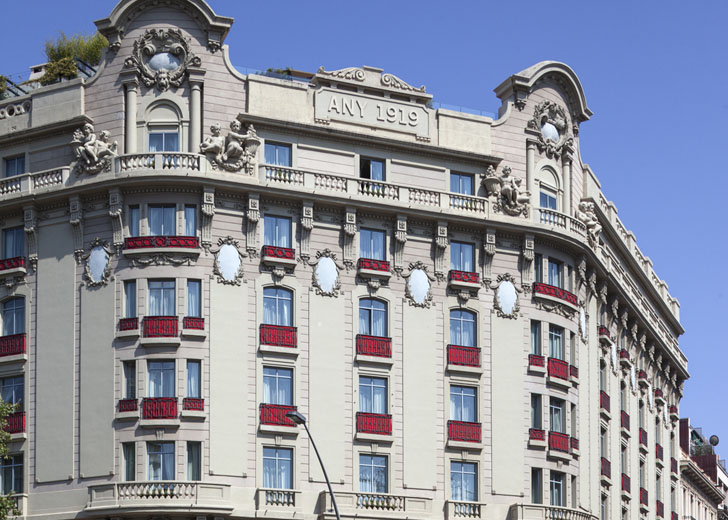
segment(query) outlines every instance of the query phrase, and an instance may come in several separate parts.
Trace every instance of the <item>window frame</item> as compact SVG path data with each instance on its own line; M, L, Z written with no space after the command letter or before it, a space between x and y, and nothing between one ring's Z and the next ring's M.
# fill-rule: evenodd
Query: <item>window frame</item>
M549 399L549 431L559 433L566 434L566 421L567 423L565 400L561 398L550 396ZM555 429L555 419L557 410L559 415L560 429Z
M203 463L202 458L203 456L202 441L186 441L186 456L185 460L186 464L186 476L188 481L202 481L202 471ZM192 467L195 461L191 460L190 453L192 451L197 451L196 467Z
M472 174L461 172L456 172L450 171L450 193L452 193L467 196L475 196L475 176ZM469 193L465 192L468 190L462 190L464 180L468 180L469 188ZM457 183L456 189L453 189L455 180Z
M531 428L541 430L543 430L543 395L536 393L531 393L531 401L530 399L531 413L530 415L531 419Z
M121 442L121 465L122 463L121 477L124 482L132 482L136 481L136 442Z
M176 441L146 441L147 453L147 481L172 481L177 480L176 475ZM152 478L152 455L160 455L160 475L162 478L158 479ZM161 451L158 453L151 453L150 446L159 445L160 449L171 447L171 454L169 452ZM165 471L171 464L172 479L164 479ZM169 457L171 455L171 462L164 462L168 459L165 456Z
M264 146L264 161L266 165L288 167L293 167L293 147L291 143L278 142L274 141L267 141L266 139ZM285 164L279 161L279 150L283 148L288 148L288 164ZM273 148L275 155L274 161L269 161L269 147Z
M294 406L296 396L295 385L295 376L294 367L268 364L263 365L261 403L265 404L281 406ZM280 388L280 380L289 380L289 386L288 390ZM281 402L280 396L282 392L284 395L284 400L289 402ZM276 370L275 374L266 374L266 371ZM287 377L280 374L285 371L291 374ZM275 381L275 388L270 387L271 381ZM266 399L266 392L270 397Z
M387 232L384 230L366 227L360 227L359 232L359 258L371 259L372 260L386 261L388 257L388 249ZM381 255L374 254L377 249L376 245L380 245ZM375 244L375 237L381 238L381 244ZM365 243L367 243L367 248L365 251Z
M450 498L452 501L467 502L477 502L480 495L479 491L478 464L476 461L464 460L450 460ZM472 489L473 497L462 496L466 486L464 485L465 479L465 475L472 475L473 481ZM460 485L459 487L461 496L456 496L455 489L455 476L459 476ZM472 467L472 471L465 472L465 467ZM455 471L456 464L460 466L459 471Z
M2 229L2 259L7 259L21 257L26 257L26 239L24 226L12 226ZM15 240L21 244L14 244L14 249L9 253L8 240L11 235L16 237L20 236L20 240Z
M24 295L20 295L6 299L0 303L0 319L2 322L2 336L10 336L14 335L25 334L27 329L26 324L27 318L26 299ZM10 319L12 315L12 327L9 325ZM9 308L12 303L13 307Z
M359 389L359 406L358 411L362 413L376 414L385 415L389 414L389 407L390 403L389 394L389 382L388 378L382 375L359 374L358 391ZM383 410L379 411L373 411L378 407L375 406L376 400L376 390L383 391L383 395L384 401ZM365 393L369 393L369 410L365 409L363 397ZM368 383L362 380L369 380Z
M262 474L261 485L267 489L279 489L283 490L294 489L295 481L295 469L294 448L289 446L268 446L264 445L262 448L261 455L262 465L261 463ZM278 480L280 474L279 461L288 461L290 472L289 470L290 481L288 487L281 486ZM266 484L264 479L266 474L270 474L275 475L276 485L275 487L267 485ZM272 473L265 470L267 460L271 460L275 461L275 469ZM291 456L287 459L278 456L279 452L288 452ZM275 457L266 456L266 450L271 450L275 453Z
M359 453L358 469L359 491L362 493L381 494L385 494L389 493L390 482L389 467L389 455L380 453ZM385 478L383 490L376 489L366 490L363 489L362 472L362 467L371 468L370 477L371 487L374 488L376 483L375 476L375 468L384 468L384 476ZM384 464L374 465L374 459L383 459ZM363 464L363 461L366 456L370 459L370 464Z
M187 359L185 367L186 397L196 399L202 399L203 373L202 360L196 359ZM197 366L197 381L195 385L194 381L190 379L191 374L190 367L195 365ZM196 386L196 388L192 387Z
M564 339L565 329L562 327L549 322L549 329L548 333L549 337L549 357L563 361L566 361Z
M293 222L291 217L282 216L271 214L266 214L263 218L263 239L264 245L268 246L286 248L293 248L294 238L294 231ZM281 245L285 242L286 236L280 234L280 226L283 222L287 228L287 245ZM275 226L273 232L275 236L272 241L268 241L269 231L268 233L269 225Z
M132 280L123 280L124 304L124 318L134 318L138 317L137 279ZM129 294L133 291L133 295Z
M272 286L263 287L263 302L262 309L261 324L266 325L289 327L295 326L295 298L294 291L286 287ZM275 311L273 314L276 320L272 320L266 314L266 301L275 301ZM290 301L289 308L286 315L285 305L281 309L281 302ZM266 295L266 292L275 291L275 295ZM286 298L278 293L284 294L287 293L291 298ZM270 323L270 321L275 321L275 323ZM289 322L287 324L280 322Z
M177 208L176 204L169 204L155 203L153 204L147 204L146 211L147 215L147 236L178 236L177 227ZM162 211L161 220L161 233L155 232L158 230L153 230L152 213L160 210ZM166 213L171 211L172 215L172 222L165 222L170 216ZM165 233L167 225L171 225L172 228L170 233Z
M549 479L549 490L550 506L565 507L566 503L566 490L565 473L560 471L550 470ZM560 488L558 496L559 498L559 503L554 503L554 484L558 484ZM554 478L559 477L561 478Z
M148 398L173 398L177 397L178 390L177 387L177 359L159 359L155 358L146 360L147 380L147 385L146 392ZM166 378L172 377L172 395L151 395L152 391L152 372L159 372L160 374L159 392L165 394L165 386ZM152 364L159 364L160 368L152 368ZM172 363L172 367L162 365L162 364Z
M202 279L187 279L186 296L187 304L186 317L202 318ZM193 309L195 300L191 299L190 296L194 291L196 298L196 303L197 309Z
M465 422L470 423L478 423L480 414L478 409L479 405L479 387L470 385L464 384L457 382L451 382L449 386L449 416L451 421ZM471 421L465 418L466 405L466 399L472 399L472 407L473 416ZM463 390L472 391L472 394L461 391ZM459 399L459 404L453 399ZM460 392L453 391L460 388Z
M450 241L450 269L453 270L467 272L475 272L476 268L476 247L475 243L452 240L454 241ZM462 258L468 255L468 251L470 255L470 258Z
M122 393L123 399L137 399L137 383L136 360L124 360L121 365L122 379L123 384Z
M148 300L147 305L147 315L151 317L177 317L177 286L176 279L172 278L163 278L155 279L151 278L147 280L147 296ZM152 309L152 291L161 291L159 301L162 308L159 313L155 313ZM172 291L171 305L172 307L171 312L165 312L169 302L165 301L169 296L168 291ZM165 283L171 283L173 287L164 287ZM152 287L152 284L161 284L161 287Z
M359 163L359 178L370 180L376 182L386 182L387 178L387 174L386 159L367 156L360 156ZM381 163L381 179L374 178L372 174L372 163ZM363 175L366 167L368 170L367 175Z
M25 492L24 457L24 453L15 453L13 454L8 454L7 458L0 458L0 490L5 494L9 494L12 492L21 494ZM10 486L6 486L5 477L6 469L9 468L9 472L11 476L11 482ZM13 489L17 487L18 480L20 484L18 489Z
M468 347L477 347L479 343L478 338L478 317L477 313L469 309L455 308L457 309L450 309L449 316L449 336L450 344L453 345ZM464 340L464 334L465 324L472 324L472 333L470 334L472 338L471 344ZM454 324L456 330L457 342L453 336ZM473 319L464 319L468 315ZM453 316L458 313L461 316Z
M0 395L5 402L16 405L16 411L21 411L24 409L25 393L25 374L21 374L12 375L8 374L0 378ZM7 381L8 387L11 388L12 395L10 400L5 399L6 395L5 390Z

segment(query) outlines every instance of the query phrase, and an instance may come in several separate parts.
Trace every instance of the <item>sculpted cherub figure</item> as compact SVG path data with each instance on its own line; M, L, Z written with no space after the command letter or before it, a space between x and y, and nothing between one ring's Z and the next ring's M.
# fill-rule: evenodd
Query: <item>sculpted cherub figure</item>
M200 145L200 151L205 154L214 156L215 160L220 160L225 148L225 138L221 136L221 126L218 122L210 126L211 136L206 137L204 141Z
M96 143L97 139L95 134L93 125L88 123L84 125L82 130L83 140L77 151L80 158L84 160L87 165L92 165L97 163L98 159L96 151Z
M226 149L222 156L222 160L226 162L232 159L236 159L242 156L244 152L243 143L247 136L246 134L240 134L241 124L238 120L233 120L230 125L231 130L228 134L226 144Z

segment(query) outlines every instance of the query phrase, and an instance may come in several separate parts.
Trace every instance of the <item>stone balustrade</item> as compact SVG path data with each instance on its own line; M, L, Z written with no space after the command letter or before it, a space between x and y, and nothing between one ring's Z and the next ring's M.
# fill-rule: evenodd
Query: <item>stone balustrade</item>
M226 484L218 484L199 482L175 481L140 481L136 482L111 483L89 486L89 499L85 511L117 510L122 509L128 512L137 511L149 511L150 506L161 508L168 512L184 512L207 513L212 514L232 511L233 507L230 495L230 486Z

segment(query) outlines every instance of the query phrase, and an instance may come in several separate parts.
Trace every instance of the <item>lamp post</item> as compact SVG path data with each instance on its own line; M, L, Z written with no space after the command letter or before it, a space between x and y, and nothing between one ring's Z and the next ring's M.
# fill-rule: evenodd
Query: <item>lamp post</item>
M321 467L331 498L337 520L341 520L335 496L322 460L312 436L307 426L306 418L299 411L290 411L285 415L295 423L299 425L303 425L307 433L312 446L315 452Z

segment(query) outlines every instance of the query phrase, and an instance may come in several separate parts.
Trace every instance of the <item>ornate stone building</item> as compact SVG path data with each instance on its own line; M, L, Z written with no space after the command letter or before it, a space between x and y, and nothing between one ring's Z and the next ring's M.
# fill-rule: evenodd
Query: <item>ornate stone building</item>
M42 519L159 517L172 518L334 518L320 469L305 432L285 415L293 409L304 414L319 445L343 517L414 519L678 518L680 497L671 503L679 479L676 419L688 362L679 348L679 307L581 157L579 127L592 116L577 75L563 63L541 62L508 78L494 90L501 102L497 119L433 107L433 95L377 68L359 67L286 77L240 73L231 66L224 42L234 20L216 15L203 0L123 0L96 26L111 41L102 64L91 76L20 92L0 102L1 288L0 382L5 397L21 404L8 425L14 439L0 475L3 492L16 491L24 516Z

